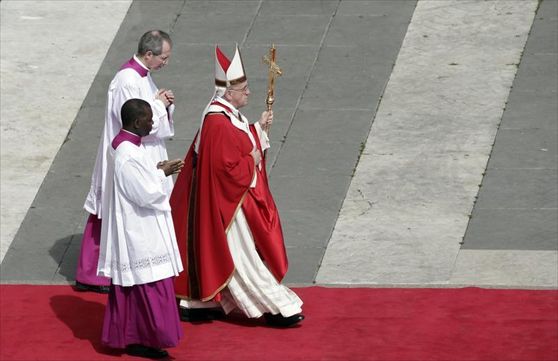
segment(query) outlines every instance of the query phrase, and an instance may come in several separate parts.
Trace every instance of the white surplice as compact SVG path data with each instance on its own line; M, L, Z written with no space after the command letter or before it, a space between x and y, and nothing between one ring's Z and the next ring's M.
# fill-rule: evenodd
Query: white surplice
M110 147L107 162L105 192L103 201L106 206L102 214L101 245L98 266L98 275L112 278L113 285L130 286L152 282L178 275L183 269L177 245L169 201L169 195L165 187L166 176L163 171L150 163L148 153L143 145L138 146L125 140L114 150Z
M91 179L91 186L84 205L85 210L92 214L96 214L100 219L102 212L102 201L106 172L107 150L110 146L112 141L122 127L120 112L123 104L129 99L138 98L147 101L151 106L153 113L153 128L150 134L141 140L149 155L150 160L155 166L159 161L168 159L167 152L164 139L174 135L174 125L171 117L175 108L173 104L167 109L162 101L154 98L158 90L149 72L144 76L140 75L137 71L131 68L126 68L119 71L112 80L108 89L107 102L105 113L105 121L99 145L93 173ZM172 176L165 179L165 189L170 195L173 185ZM147 69L134 54L134 59L142 68Z

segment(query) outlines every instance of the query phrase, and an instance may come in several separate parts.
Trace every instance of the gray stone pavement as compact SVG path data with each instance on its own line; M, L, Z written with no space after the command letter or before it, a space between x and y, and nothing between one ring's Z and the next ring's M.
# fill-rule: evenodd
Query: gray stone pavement
M217 42L230 52L236 41L241 45L252 92L251 101L245 113L254 120L264 108L266 71L260 60L271 42L277 45L278 61L286 74L277 80L277 98L270 156L271 185L282 216L290 264L287 282L293 284L313 284L318 274L339 274L341 282L332 282L328 275L317 279L320 283L356 284L352 277L370 266L374 259L360 258L354 269L333 269L321 261L327 249L334 261L360 250L352 246L375 247L376 242L397 244L398 238L371 239L371 235L382 237L374 219L344 218L345 227L357 229L361 234L338 253L331 253L335 244L334 228L340 227L338 218L355 173L362 173L363 179L379 180L372 171L365 172L361 155L365 144L375 140L376 109L381 110L389 83L396 78L392 71L403 52L414 67L412 49L405 47L409 24L415 21L417 1L134 1L122 22L78 112L14 238L2 261L0 278L1 282L42 283L72 283L86 214L81 208L87 191L103 119L106 88L115 71L133 52L139 35L150 28L168 29L175 42L170 66L153 76L159 86L173 89L177 97L176 136L167 143L170 157L182 157L198 126L200 114L212 93L213 47ZM496 147L487 149L486 157L492 153L484 181L478 169L470 176L484 183L474 210L473 202L478 190L468 193L472 218L468 225L445 225L451 250L474 253L461 270L453 253L438 252L444 247L429 247L431 262L455 264L453 271L454 283L436 282L391 281L387 278L365 284L413 285L475 284L487 286L556 287L556 281L547 276L543 285L539 280L517 275L514 282L509 282L510 254L488 264L479 249L510 249L530 260L528 265L546 275L556 270L556 201L556 130L556 67L556 36L556 0L544 0L535 17L536 1L526 3L524 15L516 13L517 0L488 2L466 1L459 3L487 3L514 14L503 18L503 25L520 38L513 41L520 53L504 53L513 61L505 69L509 81L502 102L509 102L504 113L490 120L494 128L472 134L471 142L496 139ZM438 198L454 199L456 175L450 172L433 179L432 187L439 190ZM415 162L400 176L411 180L410 185L419 185L424 175L424 162ZM425 92L415 114L435 113L437 104ZM439 8L455 5L454 0L419 1L419 5L433 13ZM430 22L419 22L414 34L431 33L438 40ZM521 159L539 164L537 174L512 163ZM406 265L390 264L374 270L380 276ZM456 18L445 18L449 25L467 28L469 16L460 16L462 23L452 23ZM527 230L533 224L539 231L516 238L518 229ZM397 136L392 146L405 148L410 140ZM474 51L478 37L471 34L465 41ZM465 99L476 87L457 89ZM525 52L520 56L534 18L534 23ZM423 276L433 271L427 267L414 269ZM513 129L526 134L520 141L513 137ZM5 203L3 178L2 213L11 210ZM407 222L408 213L400 212L396 220ZM485 72L492 76L503 69L496 67ZM32 144L23 143L21 153L25 155ZM436 133L442 137L449 129L439 128ZM419 228L420 237L425 238L429 231ZM390 214L391 209L376 209L381 214ZM400 86L411 88L420 83L407 83ZM494 216L502 208L509 213ZM3 157L2 174L8 166ZM3 0L2 11L11 4ZM537 147L544 156L528 147ZM7 134L2 126L2 142ZM476 261L477 268L466 267ZM459 11L468 12L464 4ZM497 166L499 156L504 165Z
M126 13L131 0L117 1L8 1L0 2L1 23L1 108L0 112L1 134L1 195L0 262L4 257L40 186L71 126L87 92Z
M364 150L319 271L317 282L334 284L421 285L451 286L472 284L505 287L556 287L558 283L557 260L558 246L556 184L556 52L556 1L543 2L539 10L538 21L530 31L539 2L420 1L417 6L389 82L385 91ZM514 93L520 90L542 95L538 102L546 105L546 112L533 112L522 119L522 128L537 128L546 123L546 128L525 130L526 136L519 136L516 130L508 131L507 118L515 116L514 110L530 104L533 95L507 99L515 79ZM486 180L490 185L480 196L469 224L469 218L490 157L491 168L500 163L515 175L523 175L524 184L507 175L496 180L490 168ZM531 46L545 50L545 58L531 52ZM523 169L543 166L543 174ZM547 77L539 82L534 69ZM493 209L496 204L508 212ZM523 51L530 33L529 46ZM497 134L496 147L491 149Z
M558 241L558 96L557 92L558 78L558 1L543 1L539 6L503 115L475 206L463 242L462 251L456 262L455 281L466 282L474 278L478 284L516 284L543 285L556 287L558 275L557 259Z

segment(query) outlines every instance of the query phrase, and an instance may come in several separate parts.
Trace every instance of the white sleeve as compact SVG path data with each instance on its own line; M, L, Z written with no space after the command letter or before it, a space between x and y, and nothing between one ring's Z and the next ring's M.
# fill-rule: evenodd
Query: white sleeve
M134 98L139 98L148 102L151 106L153 113L153 126L150 135L162 139L170 137L174 135L174 125L172 121L172 116L175 106L173 104L167 109L162 101L155 99L155 93L152 99L144 99L142 96L141 85L128 79L123 81L120 86L116 86L112 89L113 97L113 111L120 122L120 111L123 104L128 100Z
M169 197L165 189L164 184L166 177L163 171L155 168L151 169L147 168L131 157L123 163L116 172L116 175L118 191L126 197L132 203L140 207L149 208L164 211L170 211Z
M259 122L255 122L254 125L255 128L259 138L262 149L262 151L264 151L270 148L270 143L269 138L266 131L262 129L261 124L260 126Z
M150 136L154 136L162 139L170 137L174 135L174 125L172 117L175 107L172 103L167 109L161 100L157 99L152 99L150 103L152 107L153 113L153 127Z

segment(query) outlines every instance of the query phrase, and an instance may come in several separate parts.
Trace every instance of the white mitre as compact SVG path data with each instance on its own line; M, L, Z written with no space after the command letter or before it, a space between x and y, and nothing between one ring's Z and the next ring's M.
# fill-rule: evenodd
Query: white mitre
M236 45L235 53L232 61L222 52L217 45L215 49L215 84L216 86L225 88L235 84L241 83L247 80L241 56L238 45Z

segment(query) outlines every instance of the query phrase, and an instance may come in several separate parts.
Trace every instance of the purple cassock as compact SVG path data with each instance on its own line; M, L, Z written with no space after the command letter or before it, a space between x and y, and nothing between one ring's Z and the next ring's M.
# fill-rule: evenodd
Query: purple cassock
M96 215L90 214L86 223L82 239L80 253L76 273L76 281L84 284L96 286L109 286L111 282L109 278L97 276L97 268L99 256L99 250L101 234L101 219ZM148 70L143 67L132 57L131 59L122 65L120 70L129 68L135 70L140 76L144 77L148 75Z
M97 276L97 269L99 257L99 252L101 233L101 220L95 214L90 214L85 227L81 244L81 248L76 273L76 281L84 284L96 286L110 286L110 278Z
M104 345L113 348L122 349L131 344L137 344L157 348L166 348L176 346L183 335L176 300L174 288L174 279L173 277L145 284L131 286L127 287L111 284L105 314L101 340ZM112 146L115 150L121 142L128 141L138 146L142 145L140 136L121 130L112 142Z
M111 285L105 314L101 340L104 345L113 348L122 349L131 344L137 344L157 348L166 348L176 346L183 335L176 302L173 277L142 285L126 287Z

